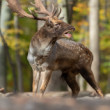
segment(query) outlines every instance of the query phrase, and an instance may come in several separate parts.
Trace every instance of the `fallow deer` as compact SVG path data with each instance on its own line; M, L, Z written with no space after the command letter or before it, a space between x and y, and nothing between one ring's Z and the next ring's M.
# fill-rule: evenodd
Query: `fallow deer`
M79 72L82 76L91 86L97 93L99 96L103 97L103 95L101 91L94 78L94 77L93 73L91 69L91 65L93 60L93 56L89 49L80 43L77 43L68 39L65 39L65 37L70 38L71 36L70 32L74 31L75 29L74 27L62 21L59 17L59 16L61 12L61 8L58 12L58 9L53 6L52 12L47 11L46 9L40 0L35 0L35 4L31 5L35 6L35 10L29 10L31 14L29 14L22 9L18 0L7 0L9 7L15 12L22 17L25 17L30 18L36 20L41 20L45 21L45 23L43 27L37 32L35 34L32 38L29 49L28 56L28 60L32 68L33 72L33 92L37 92L39 81L43 71L44 73L45 71L45 76L43 77L42 82L40 89L41 94L43 95L50 79L53 71L58 69L62 71L62 76L67 83L70 88L71 88L73 96L77 96L80 90L80 89L77 82L76 81L76 74L77 76ZM36 14L45 14L45 17L37 17Z

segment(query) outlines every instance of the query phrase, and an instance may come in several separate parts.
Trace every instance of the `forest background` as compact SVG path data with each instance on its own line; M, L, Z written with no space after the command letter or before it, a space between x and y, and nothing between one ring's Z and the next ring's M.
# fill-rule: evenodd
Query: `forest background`
M94 72L95 77L101 88L104 93L106 93L110 92L110 0L43 0L46 7L47 7L49 10L52 3L62 8L62 14L65 18L64 21L67 22L72 25L76 28L75 32L73 34L73 39L74 41L83 43L86 46L93 52L94 58L93 66L92 68ZM9 92L12 91L17 91L21 92L26 91L31 91L32 89L32 71L30 66L27 60L27 57L29 45L32 37L35 33L41 26L42 22L37 22L33 20L25 18L20 18L8 8L7 3L5 0L0 0L0 6L1 14L0 18L1 22L1 31L0 36L2 36L3 35L8 45L8 47L4 45L2 37L0 37L0 88L5 88L5 91ZM24 10L28 12L27 7L31 9L34 8L29 3L34 1L32 0L21 0L20 2ZM78 77L79 83L81 90L81 91L90 90L90 89L84 80L80 77ZM55 84L55 81L51 82ZM64 90L61 87L60 90Z

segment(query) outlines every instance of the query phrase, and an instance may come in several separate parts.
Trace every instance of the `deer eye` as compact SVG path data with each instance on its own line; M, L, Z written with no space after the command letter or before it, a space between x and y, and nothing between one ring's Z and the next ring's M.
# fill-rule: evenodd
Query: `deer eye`
M55 23L55 27L59 28L60 27L60 23L56 24Z
M61 24L57 23L59 24L55 24L55 26L59 26Z
M48 28L52 28L54 26L51 24L47 24Z

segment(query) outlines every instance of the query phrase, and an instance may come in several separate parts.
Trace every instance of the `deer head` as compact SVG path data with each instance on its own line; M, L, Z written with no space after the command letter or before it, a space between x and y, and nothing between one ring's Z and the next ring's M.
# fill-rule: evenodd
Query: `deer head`
M54 36L62 37L66 37L70 38L71 36L70 32L75 30L76 29L72 26L64 22L63 22L61 18L59 18L60 12L61 14L61 9L59 10L52 5L52 11L50 12L46 10L46 9L40 0L35 0L35 4L31 3L35 8L35 10L31 11L33 10L29 10L30 14L29 14L22 9L20 5L19 0L7 0L9 7L21 17L25 17L30 18L36 20L41 20L45 21L45 26L44 24L43 29L49 33L54 34ZM39 17L35 14L45 14L45 17Z

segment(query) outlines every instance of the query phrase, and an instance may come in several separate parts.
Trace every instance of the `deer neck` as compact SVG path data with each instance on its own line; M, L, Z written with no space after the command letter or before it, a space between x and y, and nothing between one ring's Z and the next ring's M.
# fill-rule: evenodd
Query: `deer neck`
M48 56L51 51L51 50L57 39L57 37L55 37L55 34L47 32L45 29L41 28L36 34L33 38L32 45L34 48L37 48L37 52L36 52L38 56Z

